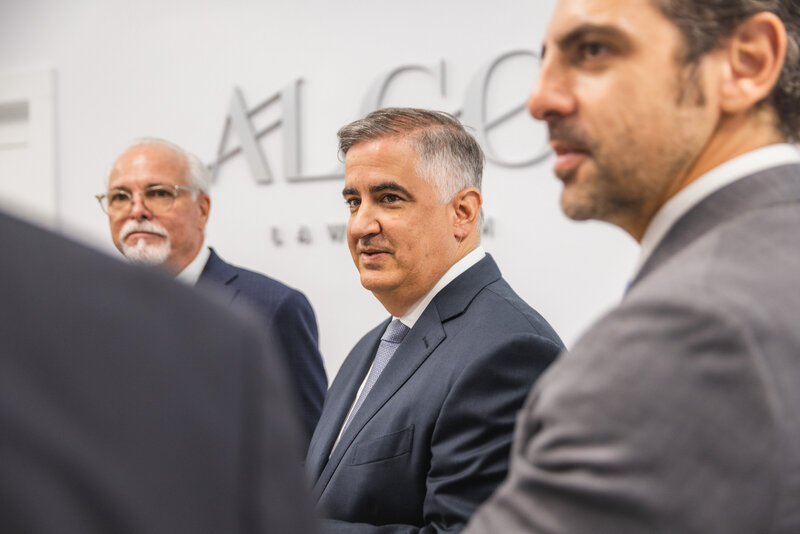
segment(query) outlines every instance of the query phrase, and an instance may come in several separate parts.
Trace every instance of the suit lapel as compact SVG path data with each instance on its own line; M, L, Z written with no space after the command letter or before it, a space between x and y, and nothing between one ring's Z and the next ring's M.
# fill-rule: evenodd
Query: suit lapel
M355 400L355 395L366 376L376 352L381 336L391 320L391 317L367 334L352 351L338 373L327 395L323 410L309 446L306 463L306 470L313 481L317 480L329 459L330 453L349 410Z
M232 283L238 276L236 269L222 260L215 252L212 247L210 250L210 256L198 280L197 286L213 286L213 291L221 295L225 302L229 305L234 301L239 291Z
M402 342L359 409L355 414L323 469L315 486L318 490L317 495L321 494L348 449L361 430L375 415L378 411L416 371L445 337L444 331L434 305L430 304ZM366 375L366 370L358 380L351 384L343 406L337 406L336 417L338 424L331 429L327 441L332 444L355 397L355 393ZM372 362L380 337L385 329L385 325L380 331L368 359L368 364Z
M486 286L502 277L492 257L488 255L447 285L430 303L394 354L368 396L348 426L328 460L327 455L336 438L348 411L374 357L380 338L389 322L388 320L374 330L363 341L363 348L358 356L358 363L349 371L343 368L340 372L352 372L354 376L346 378L342 388L329 392L330 398L336 398L335 405L324 409L321 417L322 425L315 434L311 447L315 448L313 455L309 453L308 471L315 480L315 495L321 495L350 446L364 427L392 397L414 374L446 337L444 323L463 312L479 292Z
M739 180L715 192L695 206L675 223L655 249L632 282L631 288L684 248L710 230L731 219L751 210L778 204L800 201L800 165L785 165L764 171Z

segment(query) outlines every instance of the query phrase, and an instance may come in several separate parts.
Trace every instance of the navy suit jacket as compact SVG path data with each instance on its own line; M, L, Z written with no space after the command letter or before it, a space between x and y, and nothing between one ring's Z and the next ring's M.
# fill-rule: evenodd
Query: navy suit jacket
M494 261L488 255L441 290L404 339L331 454L331 449L371 363L389 319L364 336L348 355L330 389L307 455L306 466L327 532L454 532L463 528L472 512L487 498L506 475L512 432L516 415L534 381L563 348L559 337L545 320L516 295L502 277Z
M318 421L327 389L327 380L323 363L318 347L318 334L315 316L311 305L302 293L264 275L233 266L225 262L211 248L211 253L198 282L198 286L213 284L217 292L222 291L229 304L243 302L257 313L264 321L265 328L280 345L277 349L282 353L293 381L293 390L297 392L298 413L304 435L304 442L307 443Z

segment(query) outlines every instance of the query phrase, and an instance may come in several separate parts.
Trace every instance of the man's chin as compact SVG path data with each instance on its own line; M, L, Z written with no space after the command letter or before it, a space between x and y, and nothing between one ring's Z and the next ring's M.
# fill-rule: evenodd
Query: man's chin
M380 276L378 273L374 272L368 272L362 273L360 281L363 287L367 290L377 294L393 289L395 285L385 276Z
M161 265L166 261L170 253L170 245L168 241L155 244L147 244L144 239L140 239L132 246L122 243L122 253L130 262L143 265Z
M580 221L595 219L597 212L597 204L596 191L593 190L593 183L586 177L572 175L570 180L564 182L560 200L562 212L571 220Z
M593 211L579 207L569 206L571 207L562 207L562 211L566 217L573 221L580 222L592 220L600 220L595 215Z
M581 206L577 206L574 204L562 201L561 206L562 211L566 217L574 221L583 221L591 219L591 218L586 212L585 208Z

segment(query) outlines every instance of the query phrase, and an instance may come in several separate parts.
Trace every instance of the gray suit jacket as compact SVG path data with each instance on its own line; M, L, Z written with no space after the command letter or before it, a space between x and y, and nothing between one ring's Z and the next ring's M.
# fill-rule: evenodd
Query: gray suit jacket
M358 412L353 417L336 448L332 448L359 387L367 373L388 320L364 336L347 357L329 391L320 421L311 442L306 464L325 522L325 532L364 533L459 532L477 507L505 477L515 416L534 381L562 348L561 341L548 323L513 292L489 255L448 284L430 303L398 348Z
M570 354L562 357L534 390L518 420L509 477L471 522L467 533L610 533L786 534L800 531L800 164L771 169L733 183L702 201L676 223L640 272L621 305L592 327Z
M125 264L0 213L0 530L5 533L68 534L127 533L167 534L190 533L309 533L311 506L304 491L297 455L298 446L281 360L272 356L255 322L246 321L158 271Z

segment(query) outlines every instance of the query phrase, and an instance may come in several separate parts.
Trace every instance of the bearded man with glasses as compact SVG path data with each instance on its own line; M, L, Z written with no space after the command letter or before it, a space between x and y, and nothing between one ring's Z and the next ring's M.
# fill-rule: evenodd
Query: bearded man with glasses
M190 264L192 258L196 258L203 240L189 239L180 250L173 254L171 237L162 225L147 218L140 218L140 214L150 214L170 220L177 220L179 226L188 226L187 236L196 236L196 232L191 232L191 228L200 224L204 225L208 214L209 200L207 194L197 195L201 191L194 187L164 184L146 186L141 192L133 193L125 189L110 189L107 194L97 196L102 208L109 216L110 220L122 225L116 232L112 229L115 244L126 257L135 263L162 265L177 273L185 272L183 267ZM190 192L193 204L183 202L181 208L172 213L178 217L170 217L170 212L182 191ZM181 215L196 215L198 216L181 218ZM140 202L136 202L135 196L140 194ZM137 215L131 217L135 207Z
M298 410L307 443L319 417L327 386L327 380L318 347L317 325L312 307L302 293L264 275L236 267L225 262L211 248L204 246L204 230L210 210L210 173L200 159L171 142L153 138L143 138L136 141L116 160L109 174L106 194L96 195L102 209L107 213L113 242L123 255L132 262L161 266L182 281L191 285L212 286L231 303L244 303L260 315L267 331L278 341L292 376L298 400Z

